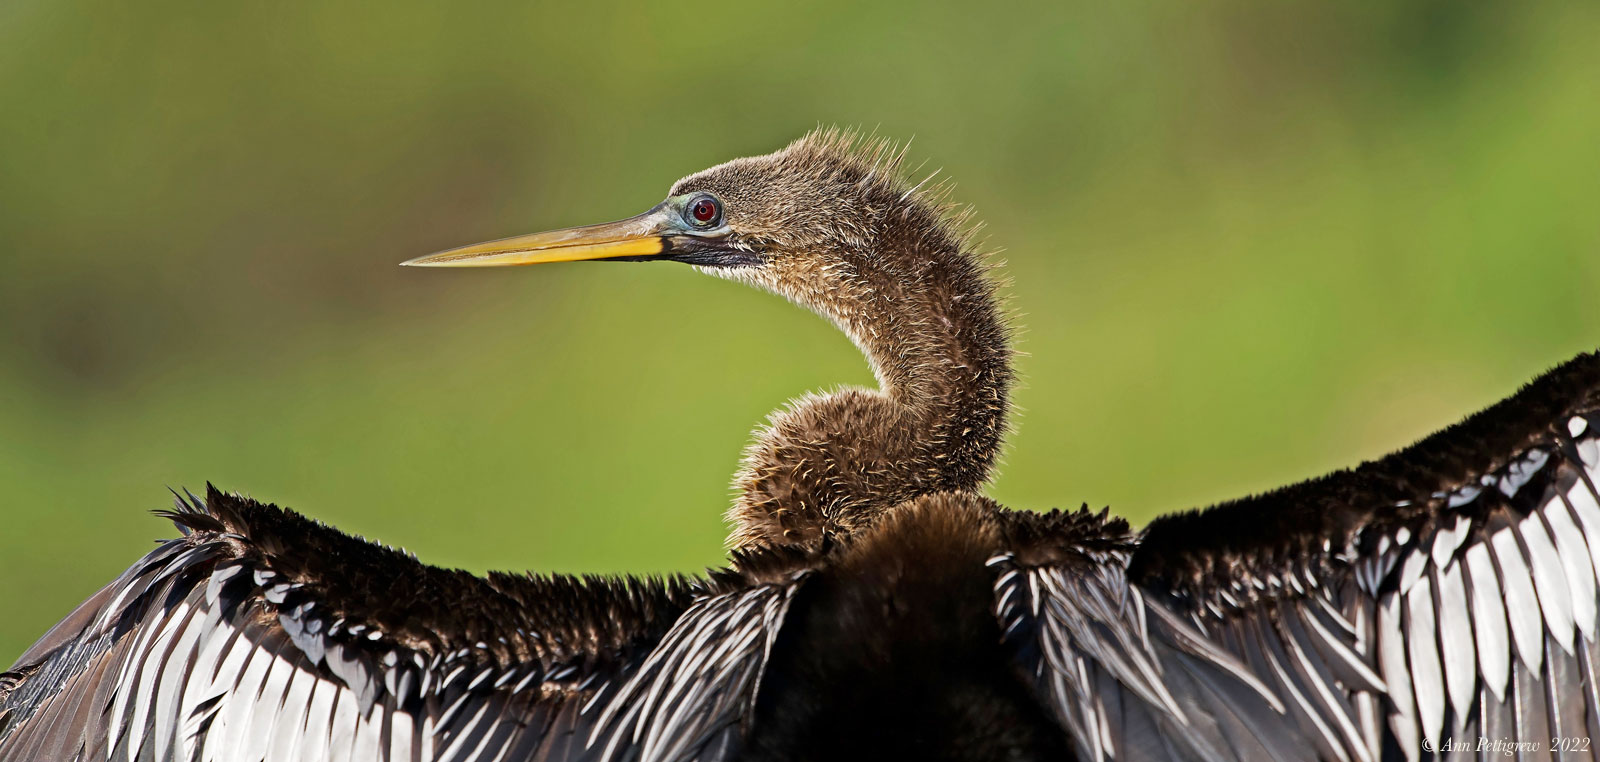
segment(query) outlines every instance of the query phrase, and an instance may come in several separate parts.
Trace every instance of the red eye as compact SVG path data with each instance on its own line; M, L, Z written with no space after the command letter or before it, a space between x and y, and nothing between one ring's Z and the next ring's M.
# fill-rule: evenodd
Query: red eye
M689 215L694 222L701 225L709 224L716 220L720 211L716 201L708 197L702 197L692 202L689 207Z

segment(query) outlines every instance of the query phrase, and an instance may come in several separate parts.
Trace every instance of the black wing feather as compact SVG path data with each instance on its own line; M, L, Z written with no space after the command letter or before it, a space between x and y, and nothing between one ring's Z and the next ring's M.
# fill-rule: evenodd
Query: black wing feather
M181 500L172 515L186 536L166 542L81 606L0 677L0 761L51 759L459 760L466 762L519 759L721 760L737 751L737 725L747 712L768 643L777 631L792 585L694 584L684 579L651 580L491 575L486 578L422 565L409 555L347 536L283 510L212 490L204 503ZM674 681L685 659L709 668L690 691L679 690ZM682 631L665 652L656 648L665 635ZM726 638L695 637L717 625ZM634 704L647 695L654 703L641 713Z
M997 610L1019 662L1038 676L1038 693L1074 736L1081 759L1243 759L1311 757L1358 762L1462 756L1462 743L1484 758L1592 759L1593 749L1551 750L1551 740L1595 738L1600 725L1600 596L1600 490L1600 355L1586 354L1550 372L1502 403L1382 460L1263 495L1157 519L1141 534L1125 533L1126 550L1094 551L1087 541L1118 536L1126 527L1086 513L1012 518L1012 550L997 559ZM1146 715L1169 742L1159 746L1114 730ZM1081 632L1054 623L1055 610L1078 621ZM1127 667L1138 663L1158 670L1158 678ZM1173 701L1150 688L1162 684ZM1105 598L1113 607L1085 605Z

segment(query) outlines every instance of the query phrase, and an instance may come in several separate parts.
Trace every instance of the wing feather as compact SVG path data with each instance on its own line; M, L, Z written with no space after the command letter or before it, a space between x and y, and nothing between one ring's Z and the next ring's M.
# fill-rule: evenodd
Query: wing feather
M1435 609L1438 619L1440 665L1443 670L1450 704L1459 722L1472 714L1478 677L1470 611L1461 564L1451 557L1442 569L1434 569L1435 589Z
M1595 575L1590 560L1590 553L1582 534L1575 524L1564 500L1550 500L1538 513L1544 521L1551 537L1562 568L1559 573L1568 586L1575 625L1583 637L1591 641L1595 640L1597 611Z
M1554 546L1539 515L1533 513L1520 521L1518 536L1527 552L1539 604L1545 620L1545 633L1560 645L1564 653L1572 654L1574 621L1571 603L1571 593Z
M1532 673L1542 668L1544 622L1533 585L1533 576L1509 524L1498 517L1491 525L1490 544L1501 581L1513 642L1524 666Z
M751 707L756 683L797 582L745 586L730 572L713 587L688 583L494 575L486 579L424 566L404 554L347 537L283 511L212 491L203 505L181 502L173 516L186 536L160 545L52 630L0 679L0 762L43 759L152 760L430 760L597 759L591 740L617 760L724 759L738 751L739 724ZM600 727L602 718L628 716L635 724ZM389 584L394 602L368 595ZM629 713L648 695L649 712Z
M1087 759L1140 756L1151 746L1130 737L1133 727L1157 726L1180 758L1263 759L1309 754L1325 760L1430 759L1591 759L1592 750L1551 749L1562 738L1600 738L1600 582L1600 355L1589 353L1541 377L1512 398L1387 458L1260 496L1157 519L1142 533L1117 537L1125 551L1096 552L1110 533L1105 525L1085 531L1085 519L1024 519L995 574L997 613L1015 655Z
M1466 550L1464 559L1472 593L1471 607L1475 642L1481 680L1499 701L1504 700L1510 667L1510 644L1506 621L1506 611L1500 593L1498 578L1486 544L1481 537Z

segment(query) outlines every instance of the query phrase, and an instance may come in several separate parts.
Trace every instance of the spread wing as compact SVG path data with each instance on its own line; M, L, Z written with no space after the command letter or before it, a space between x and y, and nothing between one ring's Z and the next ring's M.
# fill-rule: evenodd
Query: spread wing
M1085 512L1014 520L1012 551L994 558L999 613L1015 653L1086 759L1415 759L1458 755L1531 759L1591 759L1600 736L1600 652L1597 648L1597 580L1600 558L1600 356L1590 353L1555 369L1505 401L1387 458L1264 495L1157 519L1140 536Z
M406 554L346 536L289 512L211 491L205 503L182 501L172 516L187 536L166 542L81 606L0 677L0 762L27 760L721 760L733 755L766 651L787 607L793 584L692 585L684 579L650 580L471 574L425 566Z

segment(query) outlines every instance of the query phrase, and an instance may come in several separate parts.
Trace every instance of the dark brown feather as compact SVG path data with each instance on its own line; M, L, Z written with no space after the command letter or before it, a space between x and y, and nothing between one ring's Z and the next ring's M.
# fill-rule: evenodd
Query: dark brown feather
M299 597L317 601L324 617L362 623L383 633L382 644L362 638L351 640L357 647L377 650L395 643L433 655L487 643L489 654L502 662L540 660L549 663L600 657L618 650L642 632L661 632L690 604L692 584L680 575L654 580L492 573L485 577L419 563L411 554L353 537L287 509L223 493L208 485L207 512L174 513L175 520L200 532L219 532L234 537L235 556L282 575L291 584L304 585L283 606L292 606Z

